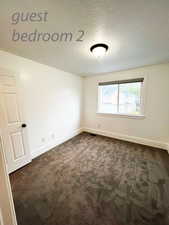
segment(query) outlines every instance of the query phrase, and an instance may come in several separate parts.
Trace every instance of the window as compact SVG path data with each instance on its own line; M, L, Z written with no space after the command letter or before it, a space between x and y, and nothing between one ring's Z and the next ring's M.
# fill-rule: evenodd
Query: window
M137 116L142 115L142 88L144 80L144 78L137 78L139 79L135 79L118 81L109 82L99 83L99 93L98 112L101 113L117 114L128 115L132 115Z

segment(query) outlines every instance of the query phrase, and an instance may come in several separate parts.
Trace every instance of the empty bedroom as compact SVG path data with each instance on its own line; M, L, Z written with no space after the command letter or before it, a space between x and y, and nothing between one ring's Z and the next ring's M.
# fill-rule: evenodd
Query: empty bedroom
M84 0L56 0L18 1L2 0L0 10L0 25L1 29L0 42L0 225L169 225L169 0L125 0Z

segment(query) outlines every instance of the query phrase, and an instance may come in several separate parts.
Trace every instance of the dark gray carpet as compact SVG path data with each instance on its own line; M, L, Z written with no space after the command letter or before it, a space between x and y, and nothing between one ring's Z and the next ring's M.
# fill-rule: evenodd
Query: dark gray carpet
M10 176L13 191L18 223L18 225L169 225L169 156L166 151L149 147L100 136L93 136L87 133L83 133L48 152L36 159L30 164L14 173Z

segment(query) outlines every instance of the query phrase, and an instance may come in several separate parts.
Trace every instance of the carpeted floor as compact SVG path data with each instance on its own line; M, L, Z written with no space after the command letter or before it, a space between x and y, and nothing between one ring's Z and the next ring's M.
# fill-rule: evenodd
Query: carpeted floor
M13 192L16 211L18 221L18 225L169 225L169 156L167 152L162 150L139 145L100 136L93 136L87 133L82 133L69 141L57 147L32 161L32 163L14 173L10 176Z

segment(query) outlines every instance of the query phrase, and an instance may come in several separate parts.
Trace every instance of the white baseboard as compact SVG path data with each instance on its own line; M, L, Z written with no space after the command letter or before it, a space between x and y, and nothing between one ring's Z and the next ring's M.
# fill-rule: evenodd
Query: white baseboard
M79 129L74 131L70 134L64 137L62 137L56 140L54 143L46 145L47 146L42 146L38 148L33 150L31 153L32 159L33 159L48 151L57 146L63 143L77 135L81 133L82 131L83 133L83 129L81 128Z
M169 154L169 143L167 143L166 146L166 148Z
M169 143L161 142L150 139L140 138L141 137L130 136L122 134L116 133L100 130L85 127L74 131L70 134L64 137L62 137L56 140L54 143L46 145L47 146L42 146L38 148L33 150L31 154L32 158L33 159L48 151L57 146L63 143L77 135L83 132L87 132L105 136L118 139L127 141L131 142L145 145L162 149L167 150L169 154Z
M130 136L122 134L110 132L100 130L84 127L83 130L84 131L96 134L105 136L118 139L127 141L149 146L159 148L161 149L168 150L169 153L169 144L167 147L167 143L163 142L156 141L151 139L147 139L133 136Z

